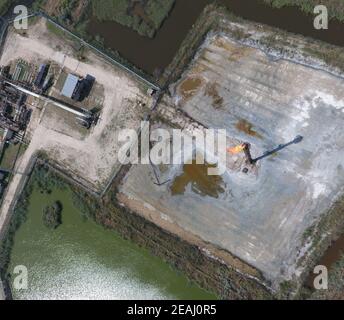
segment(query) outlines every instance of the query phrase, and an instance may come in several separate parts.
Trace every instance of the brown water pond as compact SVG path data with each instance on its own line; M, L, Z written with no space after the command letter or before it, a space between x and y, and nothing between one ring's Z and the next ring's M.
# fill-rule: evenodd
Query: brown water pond
M216 165L206 164L201 165L196 163L194 160L193 163L184 165L182 174L176 177L171 187L172 195L177 195L184 194L188 186L191 185L191 190L194 192L203 196L209 196L214 198L218 198L220 194L224 192L224 183L221 177L222 176L208 175L208 168L216 168Z

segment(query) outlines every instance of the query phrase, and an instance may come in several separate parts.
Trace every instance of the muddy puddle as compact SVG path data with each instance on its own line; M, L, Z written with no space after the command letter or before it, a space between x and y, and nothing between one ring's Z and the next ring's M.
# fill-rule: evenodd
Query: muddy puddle
M243 132L251 136L257 137L258 138L262 138L262 136L253 129L253 124L244 119L240 119L237 123L236 125L236 129L241 132Z
M334 267L337 262L341 259L344 254L344 233L338 240L334 241L324 254L317 264L317 265L321 265L326 266L329 271ZM315 275L311 272L306 282L307 287L311 289L313 289L314 278L317 276Z
M209 164L197 165L195 160L192 164L185 164L183 167L183 173L175 178L171 187L171 191L172 195L180 195L184 194L188 186L191 185L191 190L196 193L202 196L209 196L215 198L217 198L226 191L224 189L225 185L221 176L212 176L208 175L208 169L217 167L215 165Z
M325 253L321 259L319 263L320 265L324 265L330 268L337 262L338 262L344 253L344 235L342 235L338 240L334 241L330 247Z
M181 84L179 90L184 100L187 100L193 97L200 88L202 86L203 82L201 78L197 77L192 77L185 79Z
M238 62L246 57L250 55L250 53L254 52L254 49L250 47L244 47L246 46L239 47L229 42L224 40L224 39L219 38L215 40L214 44L219 47L227 51L229 55L228 60L231 62Z
M206 88L205 93L206 95L212 98L212 105L215 109L220 108L223 106L223 101L224 101L223 97L221 97L218 91L218 84L216 83L212 83L214 84L208 84Z

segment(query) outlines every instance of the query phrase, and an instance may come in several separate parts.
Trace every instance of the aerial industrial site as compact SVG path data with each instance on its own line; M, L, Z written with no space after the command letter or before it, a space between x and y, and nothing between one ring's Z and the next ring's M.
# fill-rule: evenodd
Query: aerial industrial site
M150 283L142 299L196 298L235 299L289 299L318 298L317 291L310 287L312 272L333 242L340 237L343 225L344 139L342 128L344 117L343 71L337 64L323 58L321 42L232 16L217 6L209 5L193 26L171 64L155 79L84 40L48 15L41 12L30 17L28 30L17 30L10 22L3 38L0 59L0 116L2 160L0 167L0 233L2 239L11 239L1 247L1 294L4 298L27 299L86 299L141 298L136 295L144 287L136 276L148 272L140 270L122 276L129 280L133 293L124 297L112 287L109 276L101 276L91 268L112 270L109 274L116 274L126 266L119 264L114 270L107 258L113 254L120 261L121 257L112 246L110 233L137 244L149 253L136 253L137 247L125 249L135 262L128 270L136 268L135 255L140 254L140 266L157 265L156 274L161 274L162 285L152 275L142 276L142 283ZM225 130L226 158L224 172L220 175L208 175L213 163L196 163L197 154L211 152L207 145L192 147L187 154L191 156L182 164L122 163L120 137L123 129L138 133L138 137L132 144L140 148L145 131L164 129L168 132L179 129L187 135L212 129ZM68 275L62 262L57 268L69 281L59 278L48 291L35 268L41 272L68 255L67 264L85 255L80 265L96 276L100 289L98 296L87 296L87 289L78 286L81 279ZM91 225L79 238L98 233L91 228L107 227L106 242L94 236L90 241L110 251L96 253L89 244L86 251L69 240L68 228L78 225L71 220L73 210ZM12 270L19 263L35 274L28 290L17 290L11 281L15 276ZM170 138L161 137L159 141L173 158L179 151L170 148ZM55 207L56 224L48 230L46 212ZM183 295L170 289L168 281L180 283L180 288L190 286ZM28 241L27 235L37 222L39 232ZM342 298L340 288L331 289L335 298ZM47 248L57 256L45 258L43 253ZM169 265L182 272L184 279L174 274ZM337 52L335 46L328 44L330 52ZM19 224L16 216L26 215ZM150 143L151 150L158 141ZM117 247L129 245L125 242Z

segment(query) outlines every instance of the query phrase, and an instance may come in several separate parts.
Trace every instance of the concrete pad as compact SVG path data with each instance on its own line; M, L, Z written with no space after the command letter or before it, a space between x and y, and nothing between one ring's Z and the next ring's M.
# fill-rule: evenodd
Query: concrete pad
M131 201L141 203L143 208L150 208L151 214L173 223L208 242L228 251L262 271L266 278L278 283L300 273L296 263L305 253L309 245L303 241L303 234L331 205L343 193L344 177L344 137L342 128L344 121L344 80L327 72L286 60L273 60L258 49L251 48L235 43L223 36L211 36L203 45L193 63L180 80L172 89L173 98L165 98L164 103L180 108L197 121L210 128L226 129L228 137L252 143L252 154L257 157L279 145L291 141L298 135L305 137L301 143L289 147L257 163L257 174L253 177L237 171L229 170L222 176L224 191L217 198L200 194L189 183L184 194L172 195L171 188L176 177L181 176L182 166L167 166L161 173L161 181L170 180L166 185L156 186L151 166L141 165L134 166L127 175L120 190L127 198L129 207Z

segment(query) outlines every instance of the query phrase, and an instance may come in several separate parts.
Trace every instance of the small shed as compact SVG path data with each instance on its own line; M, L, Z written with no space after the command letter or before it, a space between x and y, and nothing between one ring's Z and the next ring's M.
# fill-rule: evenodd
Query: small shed
M78 85L79 79L80 78L72 74L68 74L67 78L64 84L63 88L61 92L62 95L69 98L72 98L76 89Z

